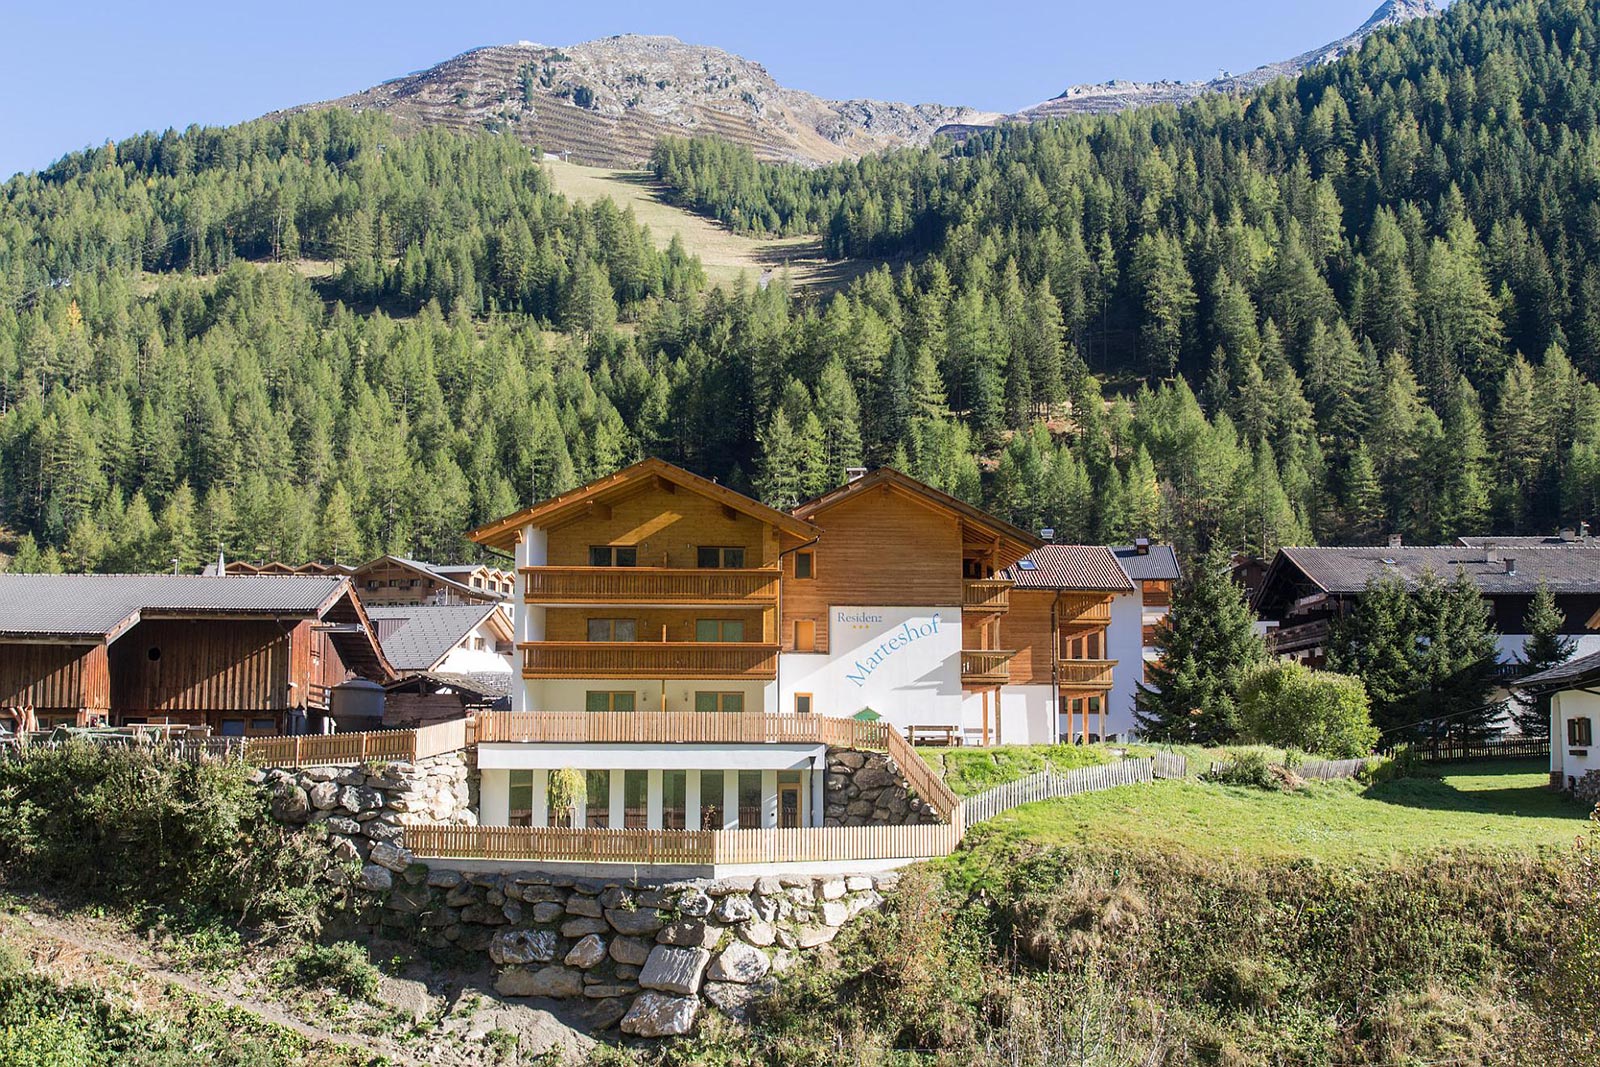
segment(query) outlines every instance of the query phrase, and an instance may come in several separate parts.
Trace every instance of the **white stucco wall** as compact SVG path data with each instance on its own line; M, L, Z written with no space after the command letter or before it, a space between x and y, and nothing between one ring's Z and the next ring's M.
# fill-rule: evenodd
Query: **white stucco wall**
M1106 731L1109 736L1124 737L1134 729L1136 723L1134 701L1137 685L1144 677L1143 616L1142 592L1131 592L1116 596L1112 602L1111 623L1107 630L1107 658L1118 661L1113 671L1113 687L1107 701Z
M1552 771L1560 773L1564 785L1581 778L1590 771L1600 770L1600 746L1591 745L1586 748L1577 748L1568 743L1568 721L1583 716L1589 719L1595 740L1600 742L1600 694L1582 690L1569 690L1554 695L1552 699L1553 730L1551 751Z
M1058 732L1052 721L1053 705L1050 685L1011 685L1002 688L998 722L1000 743L1007 745L1038 744L1054 744L1058 738ZM982 693L965 693L963 704L963 729L966 744L980 744L982 739L983 713ZM991 694L989 717L992 741L997 720Z
M487 621L477 626L466 636L468 640L475 638L483 641L484 647L480 650L456 646L434 670L446 673L493 673L510 675L514 671L513 658L509 655L503 655L494 651L497 640Z
M869 707L902 730L908 725L963 725L963 702L960 667L962 631L960 607L833 606L829 611L829 655L788 653L780 657L780 689L776 710L792 711L795 693L812 693L814 713L843 718Z

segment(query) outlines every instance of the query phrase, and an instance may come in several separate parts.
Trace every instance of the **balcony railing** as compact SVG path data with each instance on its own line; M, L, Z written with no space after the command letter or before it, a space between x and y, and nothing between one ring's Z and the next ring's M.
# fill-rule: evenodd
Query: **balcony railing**
M961 655L962 681L966 685L1001 685L1009 682L1009 662L1017 653L1013 650L962 650Z
M525 679L556 678L744 679L771 680L776 679L778 645L759 643L666 642L533 642L520 645L524 654L523 675Z
M1268 644L1275 652L1282 653L1300 651L1325 645L1331 637L1331 623L1325 619L1292 626L1282 627L1268 631L1267 638Z
M522 567L525 602L539 604L765 604L776 603L780 571L776 568L742 569L701 569L646 567L537 567Z
M986 579L982 580L965 580L963 588L963 610L978 613L1003 613L1009 611L1009 593L1015 583L1008 580L998 579Z
M881 750L887 746L888 724L814 715L770 715L761 713L685 712L487 712L477 716L477 742L702 744L707 743L772 743L825 744L837 747Z
M1113 685L1113 671L1118 662L1114 660L1064 660L1058 664L1058 677L1062 688L1109 690Z

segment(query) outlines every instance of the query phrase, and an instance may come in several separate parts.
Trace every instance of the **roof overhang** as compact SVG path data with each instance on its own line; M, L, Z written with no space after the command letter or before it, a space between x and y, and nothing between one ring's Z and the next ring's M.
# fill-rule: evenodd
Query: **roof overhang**
M635 493L657 487L673 492L681 488L713 500L736 513L743 514L802 541L812 539L819 533L809 522L765 505L745 495L659 459L648 458L621 470L471 531L467 536L472 541L492 550L511 555L522 529L529 526L552 527Z

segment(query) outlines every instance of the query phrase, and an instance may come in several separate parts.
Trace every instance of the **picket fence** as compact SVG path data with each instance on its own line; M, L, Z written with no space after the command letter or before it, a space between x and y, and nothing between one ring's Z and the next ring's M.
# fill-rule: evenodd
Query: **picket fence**
M1156 759L1128 759L1120 762L1059 773L1047 771L997 787L966 799L964 803L966 822L969 826L991 819L1003 812L1029 803L1107 790L1123 786L1151 782L1156 778Z
M1288 769L1302 780L1329 781L1355 778L1370 766L1379 762L1374 758L1359 758L1355 759L1333 761L1307 760ZM1210 765L1210 774L1214 776L1225 774L1236 765L1230 761L1213 761Z

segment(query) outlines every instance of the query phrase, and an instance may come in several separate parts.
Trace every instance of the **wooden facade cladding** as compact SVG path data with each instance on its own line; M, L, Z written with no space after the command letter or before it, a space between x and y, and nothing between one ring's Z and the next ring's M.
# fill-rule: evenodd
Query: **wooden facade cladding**
M530 679L712 679L769 681L777 679L777 645L768 643L622 642L562 642L546 641L521 644L524 656L523 677Z
M780 572L777 566L740 569L705 569L642 567L541 566L521 568L525 602L532 604L634 604L641 605L686 604L706 605L777 604Z
M167 712L226 710L281 711L291 706L290 691L293 623L282 625L272 621L200 620L146 620L110 647L113 705L120 710Z
M36 643L8 643L0 646L0 707L30 706L42 712L107 711L110 707L110 681L106 645L89 646Z
M1011 609L1003 620L1004 643L1018 650L1009 663L1009 683L1016 685L1057 685L1063 690L1076 692L1110 690L1113 661L1074 655L1074 646L1095 650L1106 648L1106 630L1111 620L1111 595L1092 592L1062 592L1058 602L1056 590L1030 588L1011 591Z
M829 652L829 609L836 605L957 607L965 602L962 525L958 518L888 487L873 487L832 505L814 517L822 531L814 548L813 578L796 579L794 553L784 558L781 634L786 651L792 651L796 621L809 620L815 623L816 653Z
M697 570L699 547L743 548L747 570L777 567L780 535L774 527L720 502L683 487L647 478L634 485L626 494L589 507L549 527L546 565L551 568L588 568L590 546L634 547L639 568Z

